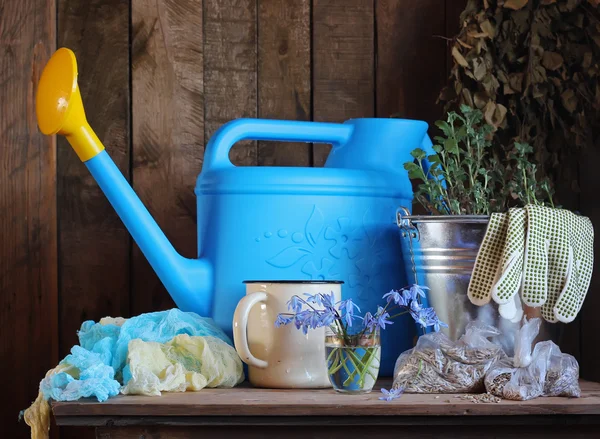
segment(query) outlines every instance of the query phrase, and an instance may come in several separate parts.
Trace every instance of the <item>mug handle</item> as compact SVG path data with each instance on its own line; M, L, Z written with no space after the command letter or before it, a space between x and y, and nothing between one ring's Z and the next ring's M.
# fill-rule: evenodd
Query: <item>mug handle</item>
M260 302L265 302L267 299L267 294L263 292L254 292L242 298L235 309L233 323L233 335L235 348L243 362L251 366L263 369L269 367L266 361L256 358L250 351L247 336L247 331L249 312L253 306Z

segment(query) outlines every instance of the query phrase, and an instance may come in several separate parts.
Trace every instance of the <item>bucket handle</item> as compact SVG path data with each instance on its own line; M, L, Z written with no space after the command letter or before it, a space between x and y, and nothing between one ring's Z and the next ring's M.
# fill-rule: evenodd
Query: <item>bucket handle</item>
M396 218L397 225L402 231L402 233L406 233L412 235L412 238L418 238L418 229L412 222L410 218L411 213L407 207L402 206L397 209Z
M349 124L314 122L259 119L237 119L222 126L211 138L206 147L203 166L205 170L220 168L234 167L229 158L229 153L234 144L243 140L256 140L317 143L329 143L335 147L347 142L352 134L354 126Z
M410 259L412 273L414 277L414 283L419 285L419 277L417 273L414 251L413 244L413 240L419 242L420 238L419 229L412 221L410 217L411 213L408 208L401 206L397 210L396 218L398 226L401 232L402 239L407 241ZM426 291L425 297L420 298L421 305L426 308L430 306L429 299L429 295ZM432 332L432 328L426 328L424 333L428 333ZM421 327L415 323L418 333Z

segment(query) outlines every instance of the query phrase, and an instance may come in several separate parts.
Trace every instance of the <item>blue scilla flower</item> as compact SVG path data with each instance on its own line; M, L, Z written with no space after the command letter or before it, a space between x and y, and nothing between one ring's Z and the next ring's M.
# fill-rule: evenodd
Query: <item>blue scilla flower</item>
M402 293L403 290L391 290L391 291L383 296L384 299L389 303L393 301L396 304L400 306L404 306L408 305Z
M318 312L312 311L310 317L306 320L308 320L308 323L309 329L316 329L320 327L321 327L321 316Z
M321 294L317 294L313 295L306 293L303 294L306 296L306 302L310 304L314 304L320 306L322 306L322 296Z
M392 325L393 323L392 321L388 320L390 316L389 312L384 312L384 310L382 307L378 307L377 318L376 324L378 328L385 329L386 325Z
M352 327L352 323L353 315L349 313L347 313L344 315L344 319L348 327Z
M416 284L413 284L410 288L411 297L413 300L417 298L419 296L423 298L427 297L426 296L425 290L429 290L429 288L425 286L420 286Z
M370 312L367 312L363 318L363 326L370 332L374 331L374 330L377 326L377 321Z
M422 309L423 308L421 303L416 299L414 299L410 301L410 305L409 306L411 313L419 313Z
M354 314L354 309L356 309L356 311L360 312L360 310L359 306L355 304L352 300L353 299L349 299L342 301L340 304L340 310L352 315Z
M425 329L428 325L428 317L425 309L421 309L421 310L415 312L411 311L411 314L416 323L420 324Z
M323 306L327 308L333 309L335 306L335 296L332 290L329 294L321 294L322 302Z
M434 331L436 332L440 331L441 327L448 327L448 325L441 321L436 316L436 320L434 324L433 325Z
M416 322L422 326L423 328L435 326L437 323L439 326L440 322L433 308L423 308L421 307L418 311L414 312L411 309L411 314Z
M329 326L333 324L335 319L335 315L333 312L325 310L321 314L320 319L320 325L324 327Z
M400 397L403 393L405 388L401 387L397 387L399 388L394 388L389 390L389 391L384 388L381 389L381 393L384 395L378 398L381 400L384 400L389 402Z
M311 315L310 311L306 310L299 312L295 315L294 322L297 329L302 329L307 325L307 321L310 317Z
M354 308L360 313L360 308L354 303L353 303L351 299L347 299L340 303L340 309L344 314L344 318L347 324L350 328L352 325L352 320L354 316Z
M288 302L288 310L289 310L295 313L300 313L302 309L303 303L302 299L297 296L294 295Z
M282 314L279 314L277 318L275 323L275 327L278 327L287 325L293 321L295 317L291 316L287 316Z
M413 298L413 296L410 290L408 289L404 289L400 291L402 291L402 294L404 306L408 306L417 298Z

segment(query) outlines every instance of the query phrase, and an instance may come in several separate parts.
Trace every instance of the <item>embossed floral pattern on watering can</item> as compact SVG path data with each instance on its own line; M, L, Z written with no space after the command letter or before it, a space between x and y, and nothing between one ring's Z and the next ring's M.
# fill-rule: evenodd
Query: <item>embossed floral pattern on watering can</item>
M277 268L289 268L297 264L301 265L300 271L308 276L309 280L320 280L337 279L340 275L340 270L335 268L339 262L346 266L349 260L354 268L350 273L348 279L349 287L357 289L357 297L362 300L367 300L370 294L376 294L371 284L372 279L378 275L381 268L380 257L381 251L377 251L377 236L370 236L364 223L354 225L352 219L341 215L334 224L326 224L322 211L315 205L310 216L306 222L304 230L290 232L286 229L279 229L276 234L267 230L262 237L257 237L255 241L259 242L263 239L282 239L281 251L276 254L267 258L265 262L270 265ZM360 255L361 246L366 246L374 250L367 255Z

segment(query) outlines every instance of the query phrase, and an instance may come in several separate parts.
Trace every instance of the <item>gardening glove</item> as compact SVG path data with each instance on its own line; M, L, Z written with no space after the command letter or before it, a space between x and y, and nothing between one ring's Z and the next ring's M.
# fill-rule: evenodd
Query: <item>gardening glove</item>
M523 311L519 294L521 290L523 275L523 267L525 248L525 242L527 222L527 214L525 209L521 208L510 208L508 215L507 235L502 253L501 274L497 281L492 287L491 294L495 302L499 304L499 313L504 318L516 322L520 321L523 315Z
M492 287L496 282L500 274L502 265L502 252L505 246L508 221L508 214L504 213L493 213L491 217L483 240L478 253L472 275L470 280L467 294L470 301L475 305L482 306L490 302Z
M581 307L587 293L591 279L593 262L593 227L589 219L566 210L530 205L526 207L527 213L527 230L523 280L522 299L525 304L532 307L541 307L542 316L549 322L559 321L568 323L574 320Z

